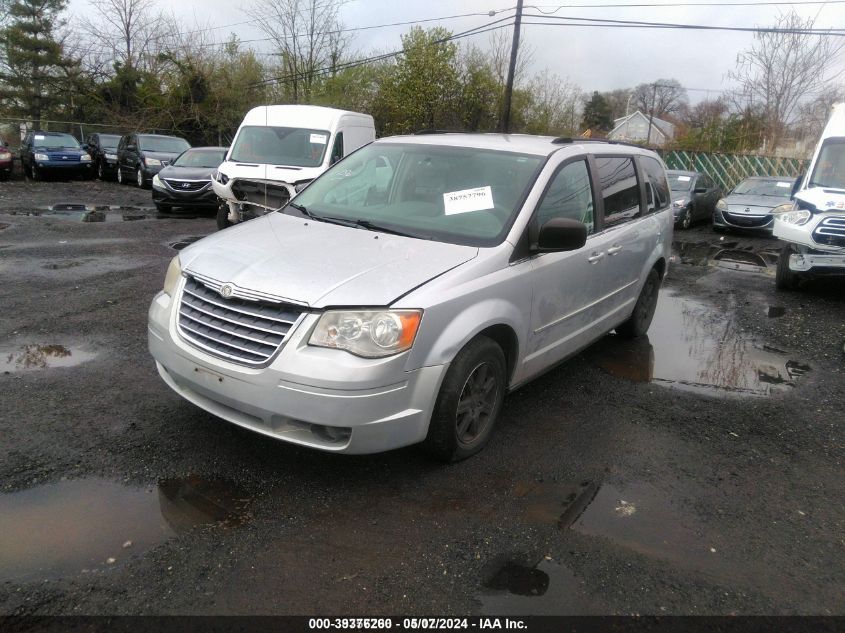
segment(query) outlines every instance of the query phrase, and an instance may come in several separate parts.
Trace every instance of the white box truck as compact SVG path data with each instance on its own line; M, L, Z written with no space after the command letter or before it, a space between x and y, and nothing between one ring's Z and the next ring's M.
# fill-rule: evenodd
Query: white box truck
M231 146L213 181L214 190L224 203L218 210L217 223L220 228L277 210L285 206L295 194L341 158L375 139L374 121L370 115L317 106L299 105L270 105L255 107L247 113L239 128Z

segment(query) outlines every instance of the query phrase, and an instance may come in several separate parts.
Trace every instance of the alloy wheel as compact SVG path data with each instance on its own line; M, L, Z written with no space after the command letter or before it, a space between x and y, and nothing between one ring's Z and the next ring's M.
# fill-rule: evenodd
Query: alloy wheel
M482 362L474 368L467 378L458 401L456 416L456 429L458 442L463 445L470 445L483 434L490 422L497 401L499 386L495 371L487 362Z

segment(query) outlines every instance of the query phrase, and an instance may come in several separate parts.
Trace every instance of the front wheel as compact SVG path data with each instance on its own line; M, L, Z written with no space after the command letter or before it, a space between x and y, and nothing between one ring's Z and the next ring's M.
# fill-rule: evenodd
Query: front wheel
M32 164L30 168L29 175L32 181L37 181L42 179L42 175L35 164Z
M680 228L684 230L688 230L692 225L692 208L688 207L685 211L680 223Z
M645 335L649 328L656 310L660 284L660 277L656 269L652 269L649 274L642 289L632 314L626 321L616 328L616 332L625 338L635 338Z
M97 166L97 178L102 181L106 180L105 179L105 170L102 161L98 161Z
M430 423L428 433L421 447L435 459L448 463L463 460L480 451L488 442L502 406L506 389L506 365L504 353L499 345L487 337L479 336L474 339L461 350L450 365L440 389Z
M117 171L117 176L116 174L117 181L120 185L124 183L124 179L122 170L120 166L118 166Z
M224 201L221 200L217 208L216 221L218 229L222 230L233 225L229 219L229 205Z
M792 245L786 244L782 249L778 259L776 271L776 288L782 290L794 290L798 289L802 278L802 274L789 268L789 259L791 254L796 253Z
M145 188L145 180L144 175L142 169L138 166L136 173L136 183L138 188Z

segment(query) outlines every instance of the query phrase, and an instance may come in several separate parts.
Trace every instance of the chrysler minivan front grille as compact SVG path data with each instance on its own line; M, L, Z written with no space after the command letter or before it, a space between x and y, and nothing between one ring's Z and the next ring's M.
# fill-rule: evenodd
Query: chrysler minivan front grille
M266 364L285 341L289 332L303 313L301 306L267 301L251 301L238 298L226 298L196 279L188 276L181 296L178 317L178 329L184 339L213 355L237 362L253 366Z

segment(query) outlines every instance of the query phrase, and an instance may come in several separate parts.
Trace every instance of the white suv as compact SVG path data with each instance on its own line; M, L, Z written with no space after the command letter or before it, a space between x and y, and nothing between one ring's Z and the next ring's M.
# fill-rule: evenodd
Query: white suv
M487 443L506 394L567 358L615 328L620 335L637 336L648 330L670 255L673 215L664 164L654 152L623 144L515 135L430 134L382 139L364 147L327 171L282 210L197 241L174 258L149 312L149 346L163 380L181 396L225 420L278 439L334 452L369 453L420 443L437 458L448 461L469 457Z

